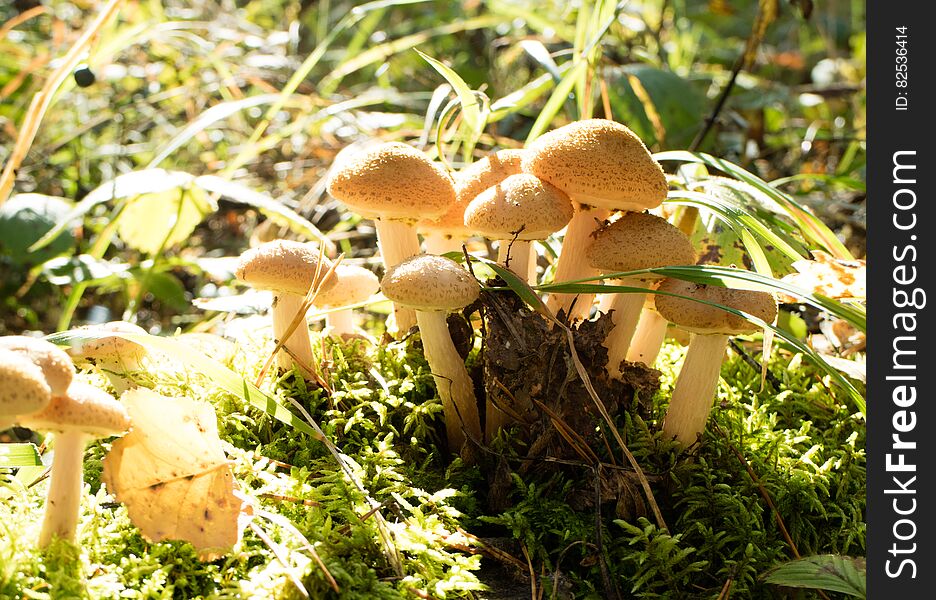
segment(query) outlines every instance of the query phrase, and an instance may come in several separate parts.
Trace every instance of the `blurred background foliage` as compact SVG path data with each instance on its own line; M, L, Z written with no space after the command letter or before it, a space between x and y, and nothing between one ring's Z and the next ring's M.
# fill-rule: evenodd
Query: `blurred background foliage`
M496 147L518 147L542 130L577 118L609 116L634 128L653 151L693 149L725 158L782 187L826 222L856 257L864 257L865 154L864 3L858 0L662 0L621 2L542 0L380 0L365 3L334 0L124 0L116 18L98 32L80 66L60 87L16 176L13 194L0 211L0 335L27 329L54 330L85 322L131 317L154 331L199 326L202 316L191 300L226 295L232 257L254 240L296 232L308 237L319 229L355 262L367 263L374 252L373 232L324 194L325 172L341 148L366 139L407 140L459 168L468 154L481 155ZM8 161L36 94L104 3L92 0L17 0L0 4L0 163ZM476 141L459 137L468 115L455 116L456 93L417 50L451 68L479 97L488 122ZM27 250L55 224L61 234L41 250ZM115 178L142 171L117 185Z

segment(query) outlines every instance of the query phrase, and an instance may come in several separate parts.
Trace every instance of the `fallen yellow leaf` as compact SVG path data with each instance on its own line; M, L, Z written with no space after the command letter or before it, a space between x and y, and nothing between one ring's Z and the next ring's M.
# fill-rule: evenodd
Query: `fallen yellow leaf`
M236 490L230 463L224 454L218 434L215 412L210 404L185 398L169 398L146 389L134 389L123 394L121 400L131 415L132 431L115 443L103 462L102 478L108 489L127 507L131 520L147 538L153 541L180 540L190 542L198 551L200 560L212 560L227 552L238 542L250 516L250 506Z

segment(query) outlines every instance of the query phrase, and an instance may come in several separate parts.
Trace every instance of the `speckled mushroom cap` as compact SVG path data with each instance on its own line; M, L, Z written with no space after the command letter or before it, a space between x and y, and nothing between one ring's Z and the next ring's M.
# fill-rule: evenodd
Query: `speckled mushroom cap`
M41 410L47 406L51 399L51 392L41 369L26 357L18 353L4 349L0 349L0 422L8 422L18 415L27 414Z
M325 308L332 308L349 305L364 301L376 294L380 287L378 278L372 271L358 266L341 264L336 269L337 283L326 291L319 294L316 299L316 305Z
M566 192L574 201L609 210L641 211L659 206L667 196L667 184L661 167L652 157L642 141L628 127L609 120L591 119L572 123L549 132L538 138L529 146L522 165L524 171L531 173L551 183Z
M68 350L68 354L74 359L92 360L105 359L115 360L119 358L130 361L136 361L142 359L146 353L146 348L136 343L118 336L106 336L95 339L88 340ZM115 321L103 324L83 327L78 329L99 333L113 332L145 335L147 331L136 325L123 321Z
M455 175L456 202L440 218L432 220L427 219L420 221L418 226L421 231L437 231L454 235L469 236L476 232L465 226L464 215L467 205L480 193L502 181L507 177L521 172L521 161L524 151L511 149L498 151L475 162Z
M131 425L129 414L123 405L101 389L79 381L74 381L69 387L66 394L53 397L51 402L41 411L20 419L20 425L37 431L66 432L78 432L98 438L107 437L125 432Z
M72 380L75 373L75 368L70 358L66 352L57 346L43 339L24 336L6 336L0 338L0 348L12 351L23 356L40 368L53 395L57 395L65 393Z
M289 240L273 240L246 251L241 256L235 273L237 278L255 289L268 290L278 293L286 293L304 296L312 286L317 272L320 278L324 277L331 266L330 260L321 255L318 245ZM319 292L323 292L335 285L336 279L333 274L320 285ZM319 267L320 259L324 263Z
M759 327L743 318L718 308L691 300L658 294L655 299L655 307L661 316L684 329L701 334L715 334L734 335L756 331ZM777 305L773 296L767 292L733 289L694 283L676 279L665 279L657 290L715 303L748 313L768 323L773 321L777 313Z
M346 164L332 174L328 183L328 193L364 217L414 222L423 218L436 218L445 213L455 201L454 185L450 176L421 152L405 144L392 141L366 150L348 160Z
M395 266L389 268L381 282L381 289L386 297L394 302L418 311L435 312L448 312L461 309L477 299L480 292L480 287L476 280L459 264L447 258L433 255L419 255L410 258Z
M498 184L482 192L471 201L465 211L465 223L469 228L491 239L507 239L534 240L543 239L566 226L575 212L569 197L556 187L530 174L517 174L508 177Z
M619 219L597 231L594 235L594 239L586 251L590 266L606 273L629 271L675 265L690 265L695 264L694 250L689 239L684 233L661 217L646 213L629 212L623 214ZM657 275L649 273L634 277L647 281L659 279Z

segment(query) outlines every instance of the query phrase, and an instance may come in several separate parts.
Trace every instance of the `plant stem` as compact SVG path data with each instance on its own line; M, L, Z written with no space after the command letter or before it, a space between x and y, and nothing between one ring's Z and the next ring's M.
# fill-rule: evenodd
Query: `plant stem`
M416 231L412 226L401 222L381 219L375 219L375 224L380 252L385 268L392 267L421 252ZM414 311L394 304L395 327L397 332L404 333L416 324Z
M39 539L39 548L45 548L56 537L73 542L75 541L83 480L83 456L86 436L80 432L71 431L55 435L54 453L51 476L42 528Z
M579 204L575 213L567 227L553 281L555 283L588 278L596 276L598 271L589 266L585 251L591 242L591 235L609 215L608 210L587 207ZM595 294L550 294L546 305L555 315L560 310L566 311L569 322L577 318L587 318ZM570 315L569 310L576 297L575 308Z
M459 452L466 442L466 433L477 441L481 439L480 419L472 381L465 367L464 361L458 353L451 339L446 322L445 314L441 312L416 311L416 317L419 327L424 353L436 384L438 393L442 401L449 448L452 452Z
M683 365L678 376L670 403L663 424L663 431L666 439L675 439L684 447L693 444L704 430L712 405L720 374L720 369L729 339L727 335L715 334L704 335L693 334Z

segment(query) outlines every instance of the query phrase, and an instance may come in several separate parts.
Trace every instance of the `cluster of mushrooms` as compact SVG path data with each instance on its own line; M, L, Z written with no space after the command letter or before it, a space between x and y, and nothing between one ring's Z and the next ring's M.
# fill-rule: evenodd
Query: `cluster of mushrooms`
M310 306L327 311L327 326L332 335L357 335L350 306L365 302L379 291L395 305L387 330L402 336L416 327L442 403L449 450L460 453L468 441L490 441L513 420L491 402L480 412L473 382L449 332L446 317L478 300L482 286L465 267L442 254L461 250L470 236L482 236L499 244L497 262L532 284L537 283L537 254L532 242L566 229L553 282L590 280L599 275L637 271L645 274L610 281L634 289L629 293L603 293L597 311L608 314L614 324L606 340L608 375L619 378L624 361L654 365L670 323L693 334L663 424L664 435L685 447L697 441L710 412L729 336L756 331L755 324L711 304L730 307L769 323L776 317L776 302L769 293L709 286L658 277L646 269L696 263L689 237L662 217L646 212L658 208L668 193L665 176L640 139L626 127L613 121L593 119L576 122L543 135L525 150L500 150L453 174L405 143L376 144L334 165L327 191L357 214L374 221L385 272L382 280L363 267L333 264L315 244L279 239L251 248L240 257L236 277L253 288L272 291L273 335L280 349L274 357L278 366L310 377L313 353L305 315ZM129 374L141 371L146 349L120 335L146 333L134 324L115 322L97 326L94 338L66 352L43 340L21 336L0 337L0 431L14 424L54 435L54 457L40 545L45 546L55 537L74 541L82 486L83 452L88 440L124 434L132 425L126 409L106 391L74 379L76 362L90 362L107 377L118 395L135 384ZM591 317L593 296L555 293L546 298L546 306L571 322ZM195 346L205 343L194 334L185 334Z
M541 136L525 150L499 150L453 174L413 147L397 142L375 144L335 163L328 181L328 193L362 217L374 220L385 273L378 287L395 306L389 329L403 335L416 325L442 402L449 448L457 453L468 439L489 441L512 420L489 401L482 417L464 361L454 346L446 322L446 314L462 309L477 300L482 287L467 269L443 254L460 250L470 237L481 236L498 243L497 262L534 285L537 281L537 255L532 242L566 229L553 282L591 281L599 275L695 264L695 252L687 236L664 218L646 211L657 209L668 195L666 177L641 140L625 126L607 119L577 121ZM653 365L671 323L693 335L663 426L665 436L684 446L694 443L706 425L729 336L756 331L755 324L711 304L725 305L770 323L776 317L776 302L769 293L699 285L647 273L610 282L649 293L603 293L597 311L609 314L614 326L606 340L609 375L619 378L624 360ZM363 301L378 289L376 277L360 268L333 268L315 245L276 239L243 254L236 276L249 285L274 292L272 312L274 336L283 347L276 360L281 367L306 369L312 360L308 330L295 322L312 295L317 308ZM556 293L546 297L547 308L571 321L590 318L594 296ZM353 327L350 315L343 316L338 333L349 333Z

